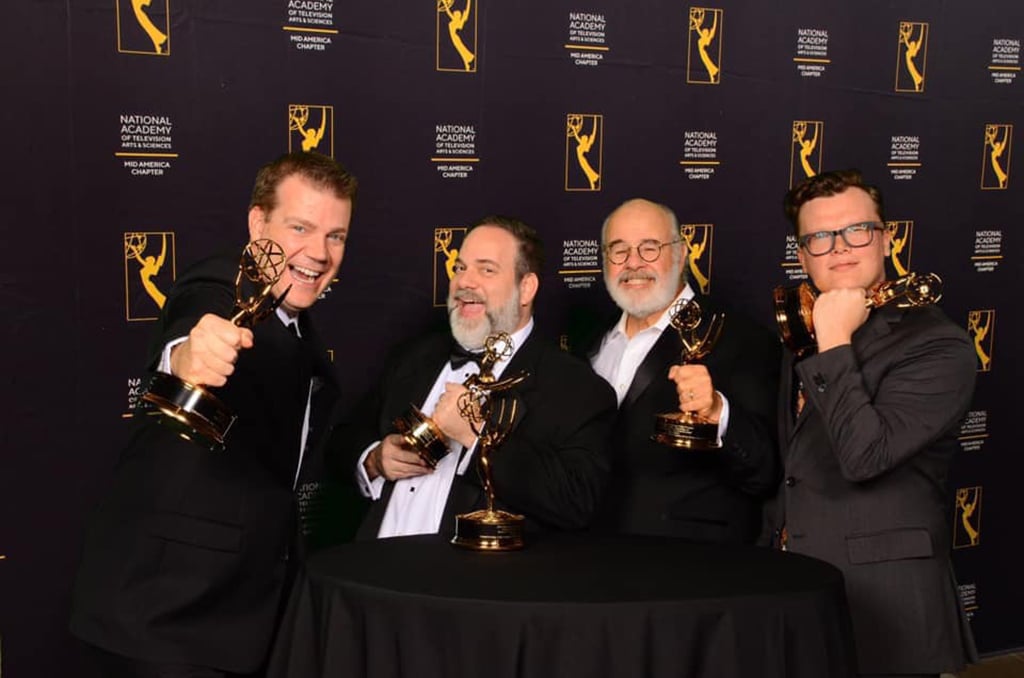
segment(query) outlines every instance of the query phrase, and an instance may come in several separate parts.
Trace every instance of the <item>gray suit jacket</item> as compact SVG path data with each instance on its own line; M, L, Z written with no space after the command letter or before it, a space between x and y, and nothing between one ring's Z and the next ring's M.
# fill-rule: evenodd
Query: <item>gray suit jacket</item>
M936 673L957 670L977 655L959 601L949 556L952 511L947 488L948 469L957 445L958 425L970 404L976 371L975 355L967 335L934 306L909 309L879 308L855 334L851 346L838 347L794 364L791 354L784 359L780 392L779 422L784 478L770 515L775 534L785 524L789 549L831 562L843 571L852 615L860 673ZM793 407L794 377L803 383L807 403L795 421Z

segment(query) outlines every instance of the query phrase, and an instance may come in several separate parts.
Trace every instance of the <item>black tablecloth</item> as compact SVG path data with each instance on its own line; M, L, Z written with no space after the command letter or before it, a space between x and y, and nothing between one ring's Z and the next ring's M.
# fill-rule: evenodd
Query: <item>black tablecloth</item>
M452 677L483 678L594 676L681 676L696 678L841 678L852 675L853 652L841 573L831 565L803 556L757 548L700 545L662 538L549 535L518 552L484 553L461 550L434 536L398 538L345 545L312 556L292 595L270 664L270 678Z

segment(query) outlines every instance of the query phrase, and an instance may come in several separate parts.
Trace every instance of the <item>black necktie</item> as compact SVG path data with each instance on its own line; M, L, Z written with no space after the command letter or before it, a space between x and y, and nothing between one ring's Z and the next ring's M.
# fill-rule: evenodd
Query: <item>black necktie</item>
M484 355L481 353L474 353L464 348L461 344L453 341L451 350L450 361L453 370L458 370L470 362L478 364Z
M297 321L286 324L286 326L291 333L296 337L302 339L301 335L299 334L298 325Z

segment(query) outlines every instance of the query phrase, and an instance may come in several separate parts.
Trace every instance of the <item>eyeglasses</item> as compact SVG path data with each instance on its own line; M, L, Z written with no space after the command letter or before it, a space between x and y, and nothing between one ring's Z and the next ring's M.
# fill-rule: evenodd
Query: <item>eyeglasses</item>
M635 246L630 246L620 242L612 244L605 248L606 257L610 263L618 265L623 264L627 261L632 250L636 249L638 256L645 262L652 263L658 260L664 247L682 242L678 240L662 243L656 240L645 240Z
M874 231L882 231L886 228L879 222L862 222L849 225L843 228L831 231L827 230L808 234L798 238L798 243L812 256L822 256L834 250L837 235L841 235L844 243L851 248L862 248L872 243Z

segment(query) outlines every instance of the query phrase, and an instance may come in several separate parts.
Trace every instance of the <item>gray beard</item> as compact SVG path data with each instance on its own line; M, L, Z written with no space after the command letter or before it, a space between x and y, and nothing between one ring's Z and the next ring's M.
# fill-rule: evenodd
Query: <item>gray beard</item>
M518 286L505 305L493 310L487 310L482 318L468 321L458 316L453 297L449 297L448 303L450 327L453 336L459 344L468 350L475 351L483 349L487 337L498 332L504 332L511 334L515 331L518 324L518 314L520 297Z

